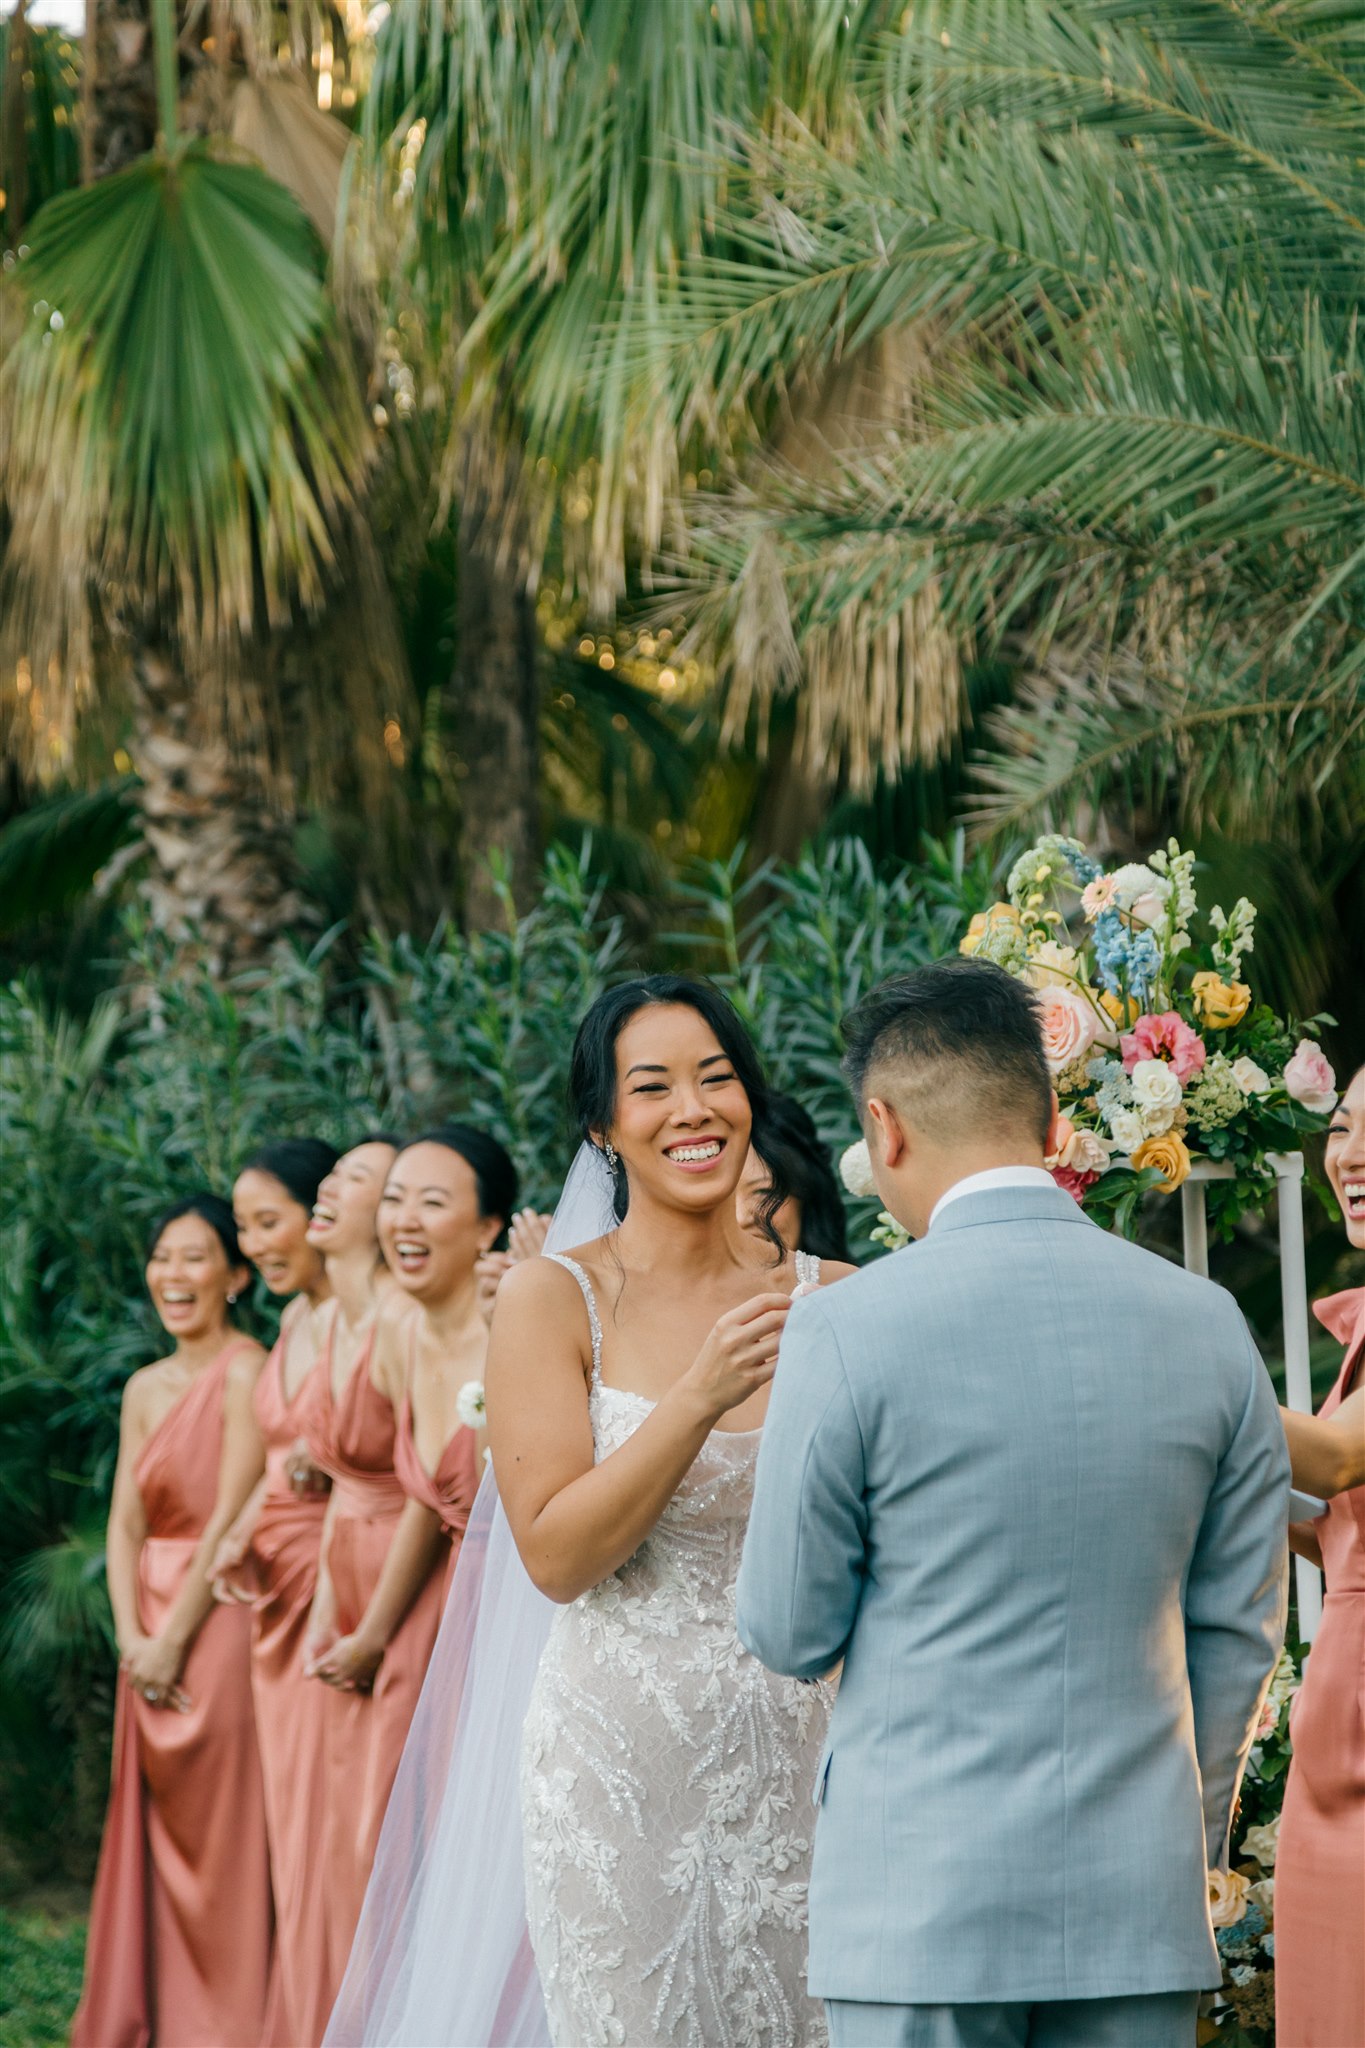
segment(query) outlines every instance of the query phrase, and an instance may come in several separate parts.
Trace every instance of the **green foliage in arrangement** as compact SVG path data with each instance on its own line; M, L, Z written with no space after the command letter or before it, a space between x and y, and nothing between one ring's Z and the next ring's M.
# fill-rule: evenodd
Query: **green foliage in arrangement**
M673 932L640 956L592 875L591 848L551 854L536 908L499 931L344 944L341 926L261 975L224 987L170 973L165 942L147 930L131 935L138 1002L106 1000L83 1025L52 1014L21 984L0 992L0 1174L8 1207L0 1257L0 1552L0 1827L45 1853L58 1834L72 1869L89 1856L102 1809L111 1658L101 1550L123 1381L161 1348L142 1284L145 1233L160 1207L200 1185L226 1191L243 1156L265 1138L309 1131L342 1143L375 1124L412 1130L453 1115L488 1126L512 1148L528 1201L551 1206L576 1144L565 1101L574 1023L601 986L641 967L682 966L710 974L734 999L761 1046L775 1082L803 1100L833 1148L857 1135L838 1065L840 1015L883 975L951 951L970 910L991 895L993 876L983 857L968 860L961 842L927 847L921 866L880 873L860 841L835 841L822 855L741 881L741 859L699 869L672 905ZM866 1246L874 1204L854 1205L852 1238ZM258 1333L270 1336L270 1318L254 1305Z

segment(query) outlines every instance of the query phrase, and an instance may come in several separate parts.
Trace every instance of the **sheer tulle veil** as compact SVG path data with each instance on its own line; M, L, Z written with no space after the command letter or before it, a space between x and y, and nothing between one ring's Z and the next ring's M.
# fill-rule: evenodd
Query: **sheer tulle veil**
M439 1634L390 1801L349 1965L325 2038L327 2048L429 2048L440 2042L467 2048L549 2048L549 2033L526 1927L519 1790L520 1733L555 1607L533 1585L520 1562L489 1465L474 1505ZM545 1247L549 1252L588 1242L614 1226L611 1180L601 1153L584 1144L565 1184Z

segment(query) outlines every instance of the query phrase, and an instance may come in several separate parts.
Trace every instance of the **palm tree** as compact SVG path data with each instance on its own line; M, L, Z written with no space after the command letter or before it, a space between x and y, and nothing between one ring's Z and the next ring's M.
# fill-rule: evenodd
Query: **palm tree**
M1356 327L1365 260L1358 143L1365 106L1365 49L1350 11L1286 0L947 0L924 25L918 11L867 83L878 114L851 155L791 131L749 150L748 184L727 223L739 255L700 254L676 295L672 343L654 360L664 408L698 380L735 406L778 367L814 376L849 347L911 329L927 340L919 430L862 450L814 483L788 463L694 508L688 579L709 627L774 660L930 588L964 648L1012 660L1023 678L978 769L977 822L1001 831L1098 811L1255 838L1299 837L1348 870L1361 859L1365 629L1365 406Z
M435 365L450 401L447 485L461 510L461 578L486 612L462 638L456 696L466 754L466 831L473 839L531 846L535 761L508 743L507 714L526 692L515 671L529 655L524 598L546 553L598 620L609 619L632 578L646 584L660 548L679 544L685 485L728 468L755 446L779 447L817 471L832 447L856 445L906 408L916 367L895 337L795 388L779 360L731 406L704 375L661 401L651 379L684 268L703 251L732 251L736 137L774 134L797 118L839 156L863 133L867 116L854 85L899 9L886 0L815 0L800 10L737 0L683 0L666 19L627 0L398 0L381 36L365 112L363 177L369 258L411 341L416 375ZM893 756L941 745L955 732L963 682L953 644L936 631L931 595L861 641L880 718L874 732L815 721L805 751L831 770L850 749ZM837 712L844 651L812 658L812 699ZM729 699L728 735L743 733L753 705L742 663Z
M298 201L216 129L254 117L259 153L280 145L267 117L285 104L307 147L290 158L316 218L339 177L341 152L308 133L317 109L284 79L261 77L220 106L225 68L201 67L193 116L208 133L186 134L171 0L154 0L149 44L134 3L98 42L109 69L108 94L90 96L86 169L123 166L44 205L5 286L0 448L6 636L17 689L4 709L15 751L43 761L63 751L88 708L91 674L117 674L131 720L153 915L224 972L260 956L299 916L287 808L273 799L280 635L342 590L351 597L378 583L360 501L373 443L350 345L325 288L326 250ZM379 690L355 659L328 677L315 707L358 734L354 751L383 757L380 729L404 694L396 655ZM148 54L155 62L156 135L136 133ZM394 638L380 588L375 645Z

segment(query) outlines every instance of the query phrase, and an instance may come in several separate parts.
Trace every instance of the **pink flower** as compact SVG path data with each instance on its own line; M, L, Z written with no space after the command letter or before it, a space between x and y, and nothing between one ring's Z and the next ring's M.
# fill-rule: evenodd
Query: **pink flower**
M1129 1075L1142 1060L1159 1059L1168 1062L1183 1087L1203 1068L1206 1060L1206 1048L1202 1039L1173 1011L1141 1017L1132 1031L1124 1035L1120 1042L1124 1068Z
M1071 1167L1058 1166L1051 1169L1052 1176L1059 1188L1072 1195L1078 1203L1082 1201L1085 1193L1100 1177L1099 1173L1092 1171L1081 1171Z
M1334 1070L1319 1047L1312 1040L1302 1039L1286 1066L1282 1077L1287 1093L1311 1112L1327 1115L1335 1106L1338 1098Z
M1113 875L1102 875L1085 886L1081 895L1081 907L1087 920L1092 921L1111 904L1115 893L1115 881Z
M1100 1029L1100 1019L1089 1000L1073 987L1052 985L1039 992L1038 1007L1045 1051L1051 1073L1056 1076L1080 1059L1092 1048Z

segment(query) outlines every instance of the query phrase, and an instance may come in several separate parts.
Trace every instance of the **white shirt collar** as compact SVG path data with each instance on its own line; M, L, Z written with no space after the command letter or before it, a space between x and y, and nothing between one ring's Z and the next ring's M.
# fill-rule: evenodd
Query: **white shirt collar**
M1050 1172L1040 1167L1019 1165L998 1167L971 1174L951 1186L939 1199L931 1213L928 1226L930 1231L947 1205L967 1195L1011 1188L1045 1188L1055 1192L1057 1185Z

